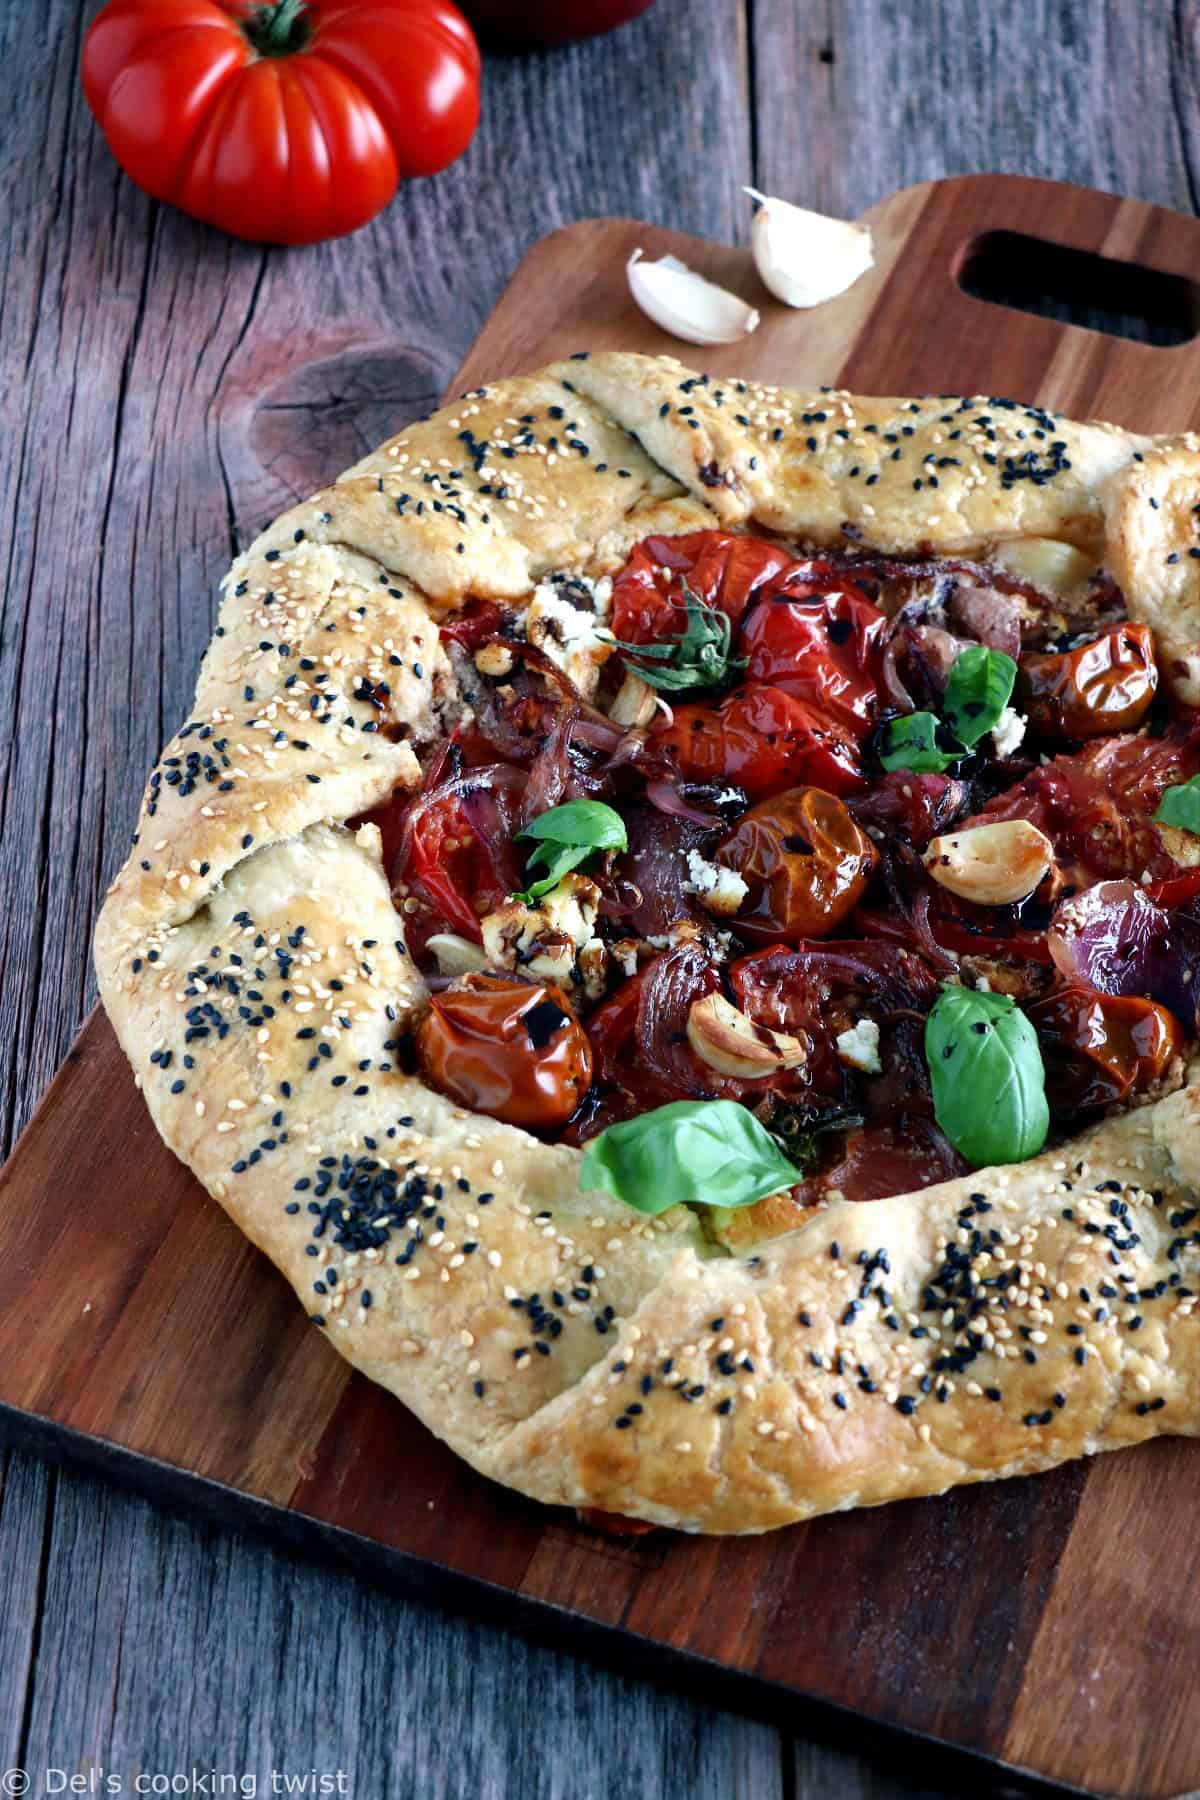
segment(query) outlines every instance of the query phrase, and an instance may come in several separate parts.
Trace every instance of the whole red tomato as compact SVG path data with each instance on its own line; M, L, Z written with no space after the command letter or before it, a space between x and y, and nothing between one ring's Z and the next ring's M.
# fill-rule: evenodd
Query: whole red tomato
M752 537L712 530L672 537L650 536L637 545L614 584L612 600L612 629L619 640L645 644L681 633L687 622L685 590L705 604L725 613L735 629L759 592L797 564L786 549Z
M86 98L119 165L148 193L238 237L289 244L311 243L350 232L367 222L391 199L401 178L432 173L452 162L468 144L478 123L481 63L468 23L450 0L199 0L110 0L86 32L81 70Z
M742 787L754 799L761 799L803 782L819 786L839 795L854 792L863 786L857 740L839 722L773 685L749 684L731 691L717 706L696 703L674 706L672 722L654 730L649 741L650 752L659 752L683 780L701 782L724 781Z
M745 680L775 685L838 721L861 740L874 722L882 660L880 641L887 619L853 583L826 579L784 583L753 607L742 627L737 648L747 659Z
M553 45L602 34L640 15L648 9L654 0L464 0L464 9L473 22L490 38L510 44L531 45Z

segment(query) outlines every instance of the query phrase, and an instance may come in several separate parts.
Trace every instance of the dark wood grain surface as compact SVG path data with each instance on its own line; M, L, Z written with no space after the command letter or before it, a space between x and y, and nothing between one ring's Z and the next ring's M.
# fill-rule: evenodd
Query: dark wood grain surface
M851 213L907 181L982 167L1055 175L1191 208L1200 172L1196 7L1056 0L751 0L667 0L613 38L546 56L489 59L485 127L459 166L403 193L385 216L352 240L303 253L266 252L228 242L140 197L113 168L77 96L78 39L91 7L50 0L41 7L0 7L0 85L4 85L0 287L0 557L6 574L0 640L0 804L5 855L0 861L0 1125L6 1146L29 1114L91 999L84 949L98 891L121 859L144 767L183 712L228 555L284 503L428 403L448 379L525 247L557 223L604 212L633 214L728 241L746 236L741 181ZM366 1590L239 1540L173 1521L99 1486L10 1457L0 1498L0 1762L39 1771L102 1765L131 1784L136 1771L235 1770L269 1790L269 1770L345 1772L350 1793L375 1794L903 1795L889 1774Z

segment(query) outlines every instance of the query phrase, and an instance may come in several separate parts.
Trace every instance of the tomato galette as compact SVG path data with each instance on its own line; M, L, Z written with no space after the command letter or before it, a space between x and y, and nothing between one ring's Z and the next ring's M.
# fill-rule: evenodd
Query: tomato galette
M400 435L269 529L231 569L192 715L150 774L133 853L107 899L96 937L101 991L162 1136L293 1284L315 1326L485 1474L543 1500L699 1531L754 1532L823 1512L1035 1469L1158 1434L1200 1431L1200 1136L1195 1129L1200 933L1200 449L993 398L867 399L696 375L670 360L598 353L478 391Z

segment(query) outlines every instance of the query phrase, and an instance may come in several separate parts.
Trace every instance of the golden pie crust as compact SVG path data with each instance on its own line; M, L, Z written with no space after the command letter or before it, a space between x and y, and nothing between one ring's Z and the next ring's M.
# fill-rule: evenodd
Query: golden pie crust
M419 778L418 754L457 699L435 621L470 595L519 602L548 573L612 574L642 536L716 526L784 534L806 544L984 557L998 541L1045 537L1078 546L1120 582L1132 615L1152 625L1166 673L1187 700L1200 696L1200 565L1195 507L1200 449L1192 437L1144 439L1103 423L1073 423L1009 401L808 394L692 373L671 359L597 353L477 391L396 437L266 531L231 568L190 718L149 777L133 851L104 904L94 943L102 996L162 1137L286 1277L334 1346L486 1475L548 1503L595 1507L693 1531L753 1533L821 1513L1049 1467L1082 1454L1200 1428L1198 1089L1191 1085L1025 1163L873 1203L834 1202L797 1229L732 1254L711 1243L690 1210L647 1219L603 1194L577 1192L579 1153L461 1109L395 1067L394 1045L424 985L407 956L374 831L343 824Z

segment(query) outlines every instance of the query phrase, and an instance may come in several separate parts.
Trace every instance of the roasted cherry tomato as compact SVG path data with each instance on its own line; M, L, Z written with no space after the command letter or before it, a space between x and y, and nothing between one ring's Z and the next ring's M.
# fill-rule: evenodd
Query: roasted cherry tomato
M766 585L797 565L788 551L759 539L720 531L706 531L675 537L650 536L634 548L627 566L614 582L611 619L614 636L627 642L646 643L681 633L686 623L683 583L698 600L725 613L736 628L753 599Z
M843 1199L856 1202L886 1198L914 1191L967 1173L969 1166L955 1151L933 1121L925 1117L902 1114L894 1123L869 1125L846 1136L841 1155L792 1191L799 1206L806 1207L839 1194Z
M841 923L861 898L878 860L875 848L841 800L819 788L791 789L751 808L718 847L716 861L735 870L748 883L748 892L736 916L736 931L751 938L795 940L827 936Z
M748 659L745 675L749 682L771 684L812 705L821 716L837 720L861 740L875 722L881 656L880 639L887 619L853 584L841 581L794 581L790 578L755 605L744 622L738 645L739 653Z
M716 707L690 703L673 708L673 722L656 729L649 740L651 749L663 752L682 779L696 781L724 780L742 787L752 799L764 798L805 780L838 794L854 791L863 785L856 741L843 726L775 686L750 684L735 690Z
M484 973L468 974L434 997L417 1033L416 1046L422 1072L432 1086L463 1106L515 1125L541 1130L565 1125L591 1083L592 1053L588 1040L559 987Z
M1032 654L1021 657L1018 680L1020 704L1035 731L1044 736L1083 739L1130 729L1142 719L1155 694L1158 677L1151 630L1146 626L1123 621L1075 650L1053 654Z
M1092 1111L1125 1101L1159 1081L1183 1046L1183 1030L1172 1013L1149 999L1102 994L1082 987L1070 986L1057 990L1028 1007L1028 1016L1039 1034L1046 1071L1047 1089L1052 1105L1070 1112Z
M288 244L310 243L356 230L388 203L401 179L439 171L465 150L479 119L481 60L470 26L448 0L111 0L86 31L81 65L85 96L119 165L146 192L241 238Z

